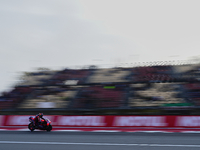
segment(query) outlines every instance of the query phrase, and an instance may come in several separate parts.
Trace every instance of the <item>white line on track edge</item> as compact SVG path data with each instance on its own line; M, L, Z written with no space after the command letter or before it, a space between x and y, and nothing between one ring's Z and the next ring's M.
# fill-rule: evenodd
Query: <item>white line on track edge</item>
M200 145L181 145L165 144L136 144L132 143L134 144L117 143L75 143L59 142L31 142L15 141L0 141L0 144L35 144L48 145L46 144L51 145L79 145L96 146L132 146L149 147L196 147L200 148Z
M83 130L67 130L53 129L52 132L100 132L104 133L109 132L120 132L135 133L150 133L148 134L155 133L185 133L185 134L189 133L193 133L200 134L200 131L133 131L129 130L131 131L115 130L93 130L89 131ZM19 131L23 132L25 131L29 131L31 130L25 128L23 129L0 129L0 131ZM43 132L41 131L45 132L42 130L35 130L32 132L36 132L38 131Z

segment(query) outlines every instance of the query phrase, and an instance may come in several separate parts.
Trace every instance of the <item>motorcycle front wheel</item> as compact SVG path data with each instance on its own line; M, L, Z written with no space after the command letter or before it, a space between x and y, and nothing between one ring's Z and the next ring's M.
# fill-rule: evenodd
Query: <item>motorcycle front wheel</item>
M33 123L30 123L28 126L28 127L31 132L35 130Z

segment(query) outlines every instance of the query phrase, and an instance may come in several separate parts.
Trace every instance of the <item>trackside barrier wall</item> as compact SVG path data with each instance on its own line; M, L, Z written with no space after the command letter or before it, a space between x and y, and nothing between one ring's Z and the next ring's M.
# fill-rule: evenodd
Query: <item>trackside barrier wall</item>
M48 115L43 117L50 119L52 121L52 125L55 127L145 127L164 128L179 128L177 127L184 128L200 128L200 116L72 116L52 115ZM29 123L29 116L27 115L0 115L0 126L4 127L9 126L14 126L12 127L21 126L27 126Z

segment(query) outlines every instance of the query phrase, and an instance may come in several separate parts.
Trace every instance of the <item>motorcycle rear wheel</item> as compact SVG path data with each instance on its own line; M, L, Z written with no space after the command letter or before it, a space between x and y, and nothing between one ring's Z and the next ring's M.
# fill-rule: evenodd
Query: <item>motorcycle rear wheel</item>
M47 129L46 129L49 133L52 129L52 125L49 125Z

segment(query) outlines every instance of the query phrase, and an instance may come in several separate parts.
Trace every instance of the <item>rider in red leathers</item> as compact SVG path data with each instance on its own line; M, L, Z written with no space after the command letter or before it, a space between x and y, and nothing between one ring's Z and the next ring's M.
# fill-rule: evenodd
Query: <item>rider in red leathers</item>
M41 124L41 119L45 119L43 117L43 113L40 113L36 115L34 119L34 123L36 124L33 124L37 127L42 127Z

